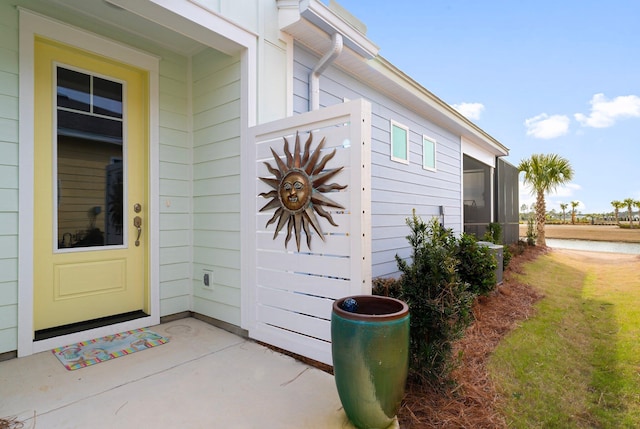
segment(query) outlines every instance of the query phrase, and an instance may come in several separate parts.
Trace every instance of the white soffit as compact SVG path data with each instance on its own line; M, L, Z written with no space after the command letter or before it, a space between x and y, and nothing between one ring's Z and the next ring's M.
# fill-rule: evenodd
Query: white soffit
M84 22L100 22L106 26L119 29L124 34L129 34L137 36L177 53L188 55L195 53L207 47L192 38L175 32L167 31L167 28L152 21L143 18L122 8L114 3L105 1L67 0L50 0L46 2L32 2L28 7L56 16L52 8L53 4L59 6L65 18L76 25L80 25L69 15L85 16Z
M468 140L463 137L461 140L463 154L471 157L495 169L495 164L496 158L493 154L489 153L481 147L473 142Z

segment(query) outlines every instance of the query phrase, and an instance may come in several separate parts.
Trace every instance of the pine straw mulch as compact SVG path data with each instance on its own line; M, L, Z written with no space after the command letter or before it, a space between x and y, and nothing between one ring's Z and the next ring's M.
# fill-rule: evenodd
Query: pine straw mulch
M22 429L24 426L23 422L18 421L16 418L12 417L10 418L0 418L0 429Z
M407 386L407 392L398 415L401 428L406 429L431 428L506 428L506 423L498 408L500 399L490 378L487 368L488 359L502 338L524 320L531 316L534 311L533 304L542 298L541 294L529 286L519 282L514 278L514 273L522 273L522 265L547 252L548 248L536 247L525 247L523 253L512 258L503 278L503 282L490 296L480 297L474 305L473 310L475 321L467 330L464 337L453 345L453 356L460 356L460 361L452 373L453 384L445 386L422 386L409 382Z

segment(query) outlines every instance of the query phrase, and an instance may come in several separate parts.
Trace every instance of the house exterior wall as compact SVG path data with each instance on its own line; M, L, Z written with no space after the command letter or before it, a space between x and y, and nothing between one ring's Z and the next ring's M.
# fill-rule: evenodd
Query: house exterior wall
M225 27L226 34L237 46L224 53L211 48L187 52L164 45L135 28L129 33L99 17L93 20L56 2L21 0L0 0L0 353L16 350L18 342L18 256L19 98L19 21L16 3L34 7L34 11L159 57L159 87L158 160L150 167L157 170L159 237L159 282L160 316L192 311L241 327L241 228L253 228L241 224L240 205L241 172L240 151L246 129L258 123L266 123L308 110L308 74L319 58L293 42L292 37L279 31L278 10L274 1L252 0L185 0L166 3L163 7L179 15L199 8L189 19L195 21L213 11L218 26L212 24L208 36ZM372 103L371 149L372 277L398 276L395 255L409 257L406 220L414 209L425 220L440 215L440 206L445 208L444 224L458 233L462 224L461 145L459 137L337 68L329 67L320 78L320 103L323 107L341 103L346 99L364 98ZM390 160L390 123L391 119L410 128L410 165ZM437 172L422 169L422 134L437 141ZM155 8L156 2L130 2L141 24L146 25L143 12ZM209 43L200 31L202 23L195 22L189 34L187 25L179 31L203 44ZM203 287L204 272L211 275L211 287ZM173 23L159 22L166 28Z
M444 225L458 233L461 225L461 147L460 138L389 98L334 67L329 67L320 78L320 107L341 103L346 99L364 98L372 103L371 203L372 209L372 277L399 276L395 255L408 259L411 250L406 238L409 232L405 220L412 215L412 209L426 221L434 217L440 217L440 206L444 206ZM308 110L308 75L319 59L301 46L296 45L294 60L294 113L301 113ZM390 160L390 123L391 119L409 127L410 146L409 165ZM437 172L422 169L422 138L423 134L435 139L437 143Z
M159 164L155 166L159 172L159 274L160 316L193 310L240 326L239 221L240 57L231 58L212 49L208 49L192 58L157 45L148 39L131 37L102 26L90 26L89 31L144 51L159 57ZM18 131L19 23L18 10L12 2L1 0L0 5L0 353L16 351L18 342ZM214 266L214 291L203 291L195 287L202 284L201 267ZM69 16L69 23L78 27L88 27L82 21Z
M0 5L0 353L15 350L17 346L18 260L18 71L18 18L17 9L3 1Z
M193 311L234 325L240 326L240 180L240 105L240 59L208 49L192 57L193 98L193 244ZM210 287L204 287L203 276L206 269L211 277Z

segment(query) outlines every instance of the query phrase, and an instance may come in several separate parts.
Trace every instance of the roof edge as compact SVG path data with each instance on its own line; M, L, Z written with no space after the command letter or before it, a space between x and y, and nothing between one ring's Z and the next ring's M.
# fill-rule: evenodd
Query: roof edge
M435 104L435 107L440 109L441 113L452 117L457 121L461 122L472 131L475 136L487 141L504 153L503 157L509 154L509 148L501 143L450 105L441 99L394 65L390 61L379 55L370 61L371 64L377 64L393 75L388 78L395 77L400 79L396 83L402 83L409 92L415 91Z

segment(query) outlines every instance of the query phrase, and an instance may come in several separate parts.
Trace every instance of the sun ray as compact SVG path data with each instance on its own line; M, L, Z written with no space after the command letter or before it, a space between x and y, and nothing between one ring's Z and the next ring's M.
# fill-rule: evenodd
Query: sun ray
M301 161L302 165L306 165L309 159L310 153L310 148L312 141L313 134L310 132L308 137L305 143L304 152L304 154Z
M319 173L324 170L325 167L329 160L330 160L334 157L336 153L336 149L333 150L333 151L323 157L319 164L316 166L311 174L315 175Z
M310 207L305 211L305 216L313 228L322 240L324 241L324 234L317 218L315 215L314 210L318 210L315 206L314 208Z
M296 133L295 143L294 152L294 157L293 168L299 169L301 164L300 144L299 135L300 134Z
M301 226L303 217L301 213L297 213L293 215L294 217L294 228L295 236L296 240L297 250L300 251L300 233L302 230Z
M273 239L275 239L286 223L291 217L291 213L287 212L283 207L283 213L281 213L276 229L274 233Z
M259 178L265 183L277 190L279 186L280 182L280 180L271 178L261 178L263 177Z
M338 173L344 168L340 167L338 168L326 171L316 176L313 176L313 184L314 188L322 184L334 176Z
M280 181L282 178L282 174L280 171L280 170L273 168L269 163L265 162L264 163L264 164L267 168L269 172L275 176L276 176L276 180Z
M282 219L282 215L284 211L285 210L281 207L277 209L274 214L269 220L266 225L267 226L275 222L278 218L279 216L281 220Z
M272 147L271 151L275 161L276 161L277 166L281 172L284 172L288 170L288 169L287 165L283 162L279 155L278 156ZM285 146L286 148L286 144L285 142ZM263 178L260 179L264 180ZM285 141L286 143L286 138Z
M286 164L289 169L292 168L293 164L293 156L289 150L289 143L285 136L284 139L284 152L287 160Z
M307 174L307 175L311 175L314 169L315 169L315 165L320 155L320 152L323 147L325 142L325 138L323 138L316 149L310 157L304 169Z
M308 225L309 223L303 220L302 225L305 232L306 238L307 247L310 249L311 247L311 236L312 238L311 232ZM306 213L303 213L303 216L306 218ZM305 220L307 220L306 219L302 219Z
M314 209L318 214L326 219L332 225L337 227L338 226L334 221L330 213L324 210L321 206L315 204Z
M276 190L272 190L267 193L263 192L258 195L265 198L277 198L277 196L278 194Z
M329 192L333 190L340 190L344 189L348 186L346 185L340 185L336 183L331 183L333 184L326 185L322 185L317 187L316 190L323 193Z
M292 236L292 232L294 221L294 217L290 215L289 220L287 226L287 235L285 241L285 248L286 248Z
M277 199L273 199L270 201L264 206L259 210L261 212L269 209L281 207L280 201L276 198Z
M315 204L331 207L337 208L344 209L344 207L320 193L314 193L311 198L312 202L313 203L315 208Z

